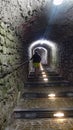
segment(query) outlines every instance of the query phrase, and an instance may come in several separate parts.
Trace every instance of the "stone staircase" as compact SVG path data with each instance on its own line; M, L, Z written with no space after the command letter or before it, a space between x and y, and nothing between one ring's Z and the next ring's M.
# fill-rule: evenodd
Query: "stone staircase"
M44 71L40 71L38 78L35 78L34 72L30 72L29 76L28 74L28 79L26 83L24 85L24 89L21 94L20 99L15 109L14 110L12 115L13 119L13 123L10 124L10 129L8 126L7 130L73 130L73 88L70 82L66 80L54 71L48 68L49 67L44 67ZM62 113L64 117L57 117L57 112L61 112L61 115ZM45 77L43 76L46 75ZM44 72L46 73L43 73Z

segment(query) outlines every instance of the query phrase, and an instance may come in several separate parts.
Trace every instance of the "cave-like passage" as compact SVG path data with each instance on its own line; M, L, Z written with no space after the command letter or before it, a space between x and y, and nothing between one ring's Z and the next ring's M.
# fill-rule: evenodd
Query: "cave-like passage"
M41 54L42 59L41 63L45 65L47 64L50 68L55 69L57 64L57 60L58 62L57 57L57 50L58 52L56 43L54 43L50 41L43 39L36 41L30 44L28 52L29 54L29 59L32 57L33 53L36 49L40 52L38 53L42 53L40 51L40 47L43 52L43 47L44 49L45 50L43 54ZM32 69L32 62L30 62L29 67L29 71L33 70ZM50 49L50 53L49 51ZM48 65L50 64L50 66ZM50 63L49 62L50 60Z

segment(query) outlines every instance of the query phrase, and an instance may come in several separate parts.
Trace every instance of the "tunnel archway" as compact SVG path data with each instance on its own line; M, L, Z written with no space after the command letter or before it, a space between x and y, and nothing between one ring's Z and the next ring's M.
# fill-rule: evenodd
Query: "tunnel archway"
M47 51L47 53L50 48L50 56L51 56L51 60L50 60L51 63L50 63L50 67L54 69L56 68L56 64L57 64L57 46L56 43L53 42L52 41L49 41L45 39L40 39L40 40L38 40L31 43L31 45L29 46L29 48L28 48L28 56L29 56L29 60L32 57L34 51L33 51L35 48L37 48L37 47L43 47L43 48L46 48ZM32 64L30 64L29 69L31 70L32 69ZM46 55L47 56L47 55ZM47 57L46 58L47 58ZM48 63L48 62L47 62Z
M47 64L47 58L48 54L47 49L46 49L43 47L35 47L33 50L33 54L35 51L39 51L38 52L41 56L41 63L43 64Z

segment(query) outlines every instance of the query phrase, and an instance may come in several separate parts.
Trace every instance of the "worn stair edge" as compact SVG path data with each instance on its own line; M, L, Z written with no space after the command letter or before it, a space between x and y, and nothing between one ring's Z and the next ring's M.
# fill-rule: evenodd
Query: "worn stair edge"
M13 115L14 118L17 119L30 119L43 118L59 118L55 116L53 115L59 112L62 112L64 114L64 118L70 117L73 118L73 108L61 108L57 109L53 108L55 109L18 109L14 110Z
M58 98L62 97L69 98L73 97L73 91L67 92L69 91L67 91L63 92L54 93L52 94L55 94L53 97L52 95L50 96L51 93L40 93L36 92L38 93L34 92L35 93L31 92L26 92L22 94L22 97L25 98L29 99L36 98L50 98L54 97L57 98L58 96Z
M54 81L56 82L44 82L46 83L42 82L25 82L24 85L26 87L33 87L37 86L38 87L43 87L41 86L46 87L54 87L55 85L55 87L59 86L57 87L64 86L69 86L69 87L73 85L71 83L67 81L62 82L58 82Z

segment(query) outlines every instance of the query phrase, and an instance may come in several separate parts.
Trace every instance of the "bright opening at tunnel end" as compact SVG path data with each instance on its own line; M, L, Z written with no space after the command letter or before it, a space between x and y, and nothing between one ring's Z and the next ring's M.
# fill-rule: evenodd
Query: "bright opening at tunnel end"
M61 5L63 1L64 0L53 0L53 4L56 5Z
M28 50L29 56L29 60L32 56L32 51L33 53L36 47L42 47L46 46L48 51L49 48L51 51L50 56L51 54L51 61L50 65L54 70L56 66L58 61L57 58L58 60L57 55L57 50L58 52L57 44L55 42L47 40L48 39L41 39L37 40L31 43L31 45L30 45ZM32 65L31 64L30 69L32 69ZM44 62L44 58L42 62L43 64ZM45 60L46 60L45 56L47 55L44 56Z

